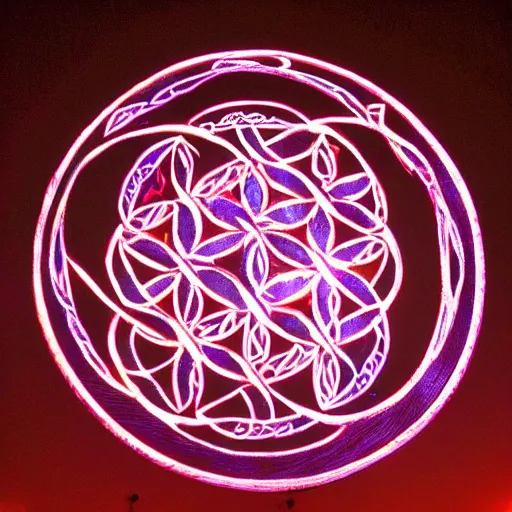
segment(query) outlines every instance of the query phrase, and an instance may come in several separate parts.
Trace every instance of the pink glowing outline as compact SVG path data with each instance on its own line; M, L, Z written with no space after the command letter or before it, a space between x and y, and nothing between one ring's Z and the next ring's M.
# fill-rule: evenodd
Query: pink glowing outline
M213 60L232 58L238 59L242 58L273 57L277 52L266 50L219 53L193 59L171 67L157 74L133 88L106 109L81 135L73 145L49 185L37 227L34 251L34 288L38 314L51 350L57 363L76 392L98 416L110 430L130 445L158 463L182 473L216 484L235 487L243 487L253 490L279 490L285 488L301 488L328 482L363 468L396 449L420 431L432 418L452 393L463 375L474 347L482 315L484 285L485 287L483 250L482 241L475 210L466 187L453 163L447 154L433 136L413 114L392 97L366 80L352 73L332 65L310 58L286 52L280 52L280 59L285 67L288 59L315 66L350 79L378 96L406 118L431 146L443 162L463 199L469 218L474 243L476 276L473 312L467 340L463 353L443 390L423 416L393 441L369 456L343 467L312 477L266 481L247 479L239 479L211 474L176 463L142 443L108 417L86 390L76 376L64 357L59 347L50 324L43 296L40 267L41 263L42 235L51 203L57 187L69 163L81 145L95 129L127 99L160 78L172 73Z

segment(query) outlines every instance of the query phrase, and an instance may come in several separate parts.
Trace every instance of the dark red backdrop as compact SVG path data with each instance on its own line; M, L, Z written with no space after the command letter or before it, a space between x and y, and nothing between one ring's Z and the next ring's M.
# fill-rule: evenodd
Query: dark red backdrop
M472 2L450 3L363 2L311 5L306 2L288 3L276 1L260 5L256 2L175 2L163 9L136 6L135 2L105 2L100 10L69 1L43 7L3 7L3 79L7 98L3 102L1 196L3 332L0 347L0 511L9 511L7 503L24 505L27 512L126 511L126 495L133 491L142 495L136 511L284 511L286 499L295 499L295 510L394 511L512 511L512 449L510 303L510 214L508 207L510 122L510 27L505 9ZM424 121L455 159L473 195L480 217L486 250L488 287L483 327L475 356L458 392L430 426L403 449L361 473L326 487L290 494L253 494L208 486L167 472L147 461L113 438L73 395L49 355L35 316L31 292L31 258L33 230L48 180L78 133L102 108L135 83L174 62L212 51L254 47L280 48L321 58L358 72L396 96Z

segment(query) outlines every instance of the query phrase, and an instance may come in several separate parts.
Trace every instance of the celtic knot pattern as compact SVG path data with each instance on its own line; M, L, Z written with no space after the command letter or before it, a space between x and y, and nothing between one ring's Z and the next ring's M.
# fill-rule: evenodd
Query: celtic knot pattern
M431 420L460 380L473 349L481 317L484 285L483 253L476 213L461 177L443 148L413 114L387 93L353 73L307 57L281 52L259 50L214 54L175 65L133 88L108 108L81 134L63 161L47 190L35 238L34 287L39 317L54 358L75 391L113 433L152 460L178 472L218 484L257 490L300 488L332 481L362 468L401 446ZM437 223L441 293L437 320L424 359L400 388L369 402L393 346L388 316L403 281L402 257L388 222L388 207L375 163L347 135L352 129L376 138L427 191ZM112 191L118 196L116 217L105 223L106 250L101 252L100 271L82 263L76 247L70 247L67 209L79 178L112 149L132 143L137 152L118 172L123 176ZM330 117L267 99L227 101L196 111L179 114L182 98L220 77L223 81L237 74L256 77L264 75L314 91L333 103ZM108 313L106 321L93 335L79 308L85 294Z
M171 414L173 423L188 422L206 424L232 438L284 437L324 419L336 423L336 410L366 391L380 372L390 346L386 313L402 278L397 246L386 224L386 202L380 186L360 153L343 137L328 127L296 114L294 122L281 120L279 107L271 118L252 110L230 112L216 122L209 120L232 106L227 103L196 117L191 123L212 134L212 142L220 144L219 135L235 131L236 141L233 145L222 139L232 158L199 178L195 174L201 155L183 133L147 150L129 173L120 195L119 212L122 221L111 240L107 260L109 276L123 306L138 313L145 323L131 323L129 358L119 356L117 329L119 315L114 318L109 346L126 385L135 389L140 378L152 383L159 399L144 399L145 406L160 417ZM311 383L317 408L302 404L280 392L274 385L303 372L312 367ZM209 403L203 403L206 368L237 384L233 390ZM167 358L152 367L144 366L136 350L144 342L167 347ZM395 272L394 284L385 297L379 297L374 288L390 258ZM360 164L360 171L345 175L336 162L340 148L350 149ZM215 410L242 396L247 414L236 417L217 415ZM364 337L363 357L355 363L345 348ZM152 375L165 369L172 374L172 386L165 388ZM151 269L155 275L145 281L134 269L133 262ZM338 225L350 228L354 238L344 239L336 234ZM242 340L240 352L227 346L238 332ZM288 343L284 349L274 350L272 340L275 335ZM276 411L276 400L288 407L289 413L281 418ZM196 411L182 420L179 415L192 405ZM215 304L214 312L206 313L205 298ZM237 264L228 269L223 263L237 255ZM204 224L209 223L218 234L211 236ZM299 170L301 163L311 168L309 175ZM165 189L172 189L174 198L165 198Z

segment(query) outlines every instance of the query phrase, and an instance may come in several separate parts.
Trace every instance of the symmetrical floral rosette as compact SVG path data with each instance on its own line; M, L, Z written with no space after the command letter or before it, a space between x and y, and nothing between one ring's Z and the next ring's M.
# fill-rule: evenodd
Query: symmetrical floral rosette
M269 490L314 485L342 477L380 458L416 433L434 414L458 382L471 353L481 314L483 263L478 226L469 196L451 161L431 135L403 106L368 82L338 68L302 57L276 52L250 51L210 56L179 65L130 91L99 117L73 147L49 189L36 235L35 282L37 307L53 354L74 388L108 427L146 456L179 472L222 485ZM345 407L369 391L383 368L392 344L387 315L402 283L402 263L399 248L387 223L388 209L382 187L360 149L343 135L343 125L357 125L379 134L408 172L420 178L432 198L439 231L442 297L438 322L424 361L410 380L397 393L370 409L350 413ZM159 134L161 139L147 147L126 175L118 199L119 220L108 245L105 262L109 282L98 282L66 249L65 212L74 177L111 146L150 134ZM241 72L269 74L305 84L327 95L344 107L348 115L314 119L287 105L265 100L228 102L208 108L184 122L135 129L132 125L138 118L150 121L151 113L219 76ZM71 287L73 273L112 313L107 335L108 361L81 321ZM428 154L385 125L386 107L399 112L430 145ZM365 105L341 85L344 80L371 92L378 101ZM431 368L455 359L458 365L433 384ZM105 142L87 153L79 153L90 135L102 131ZM417 391L432 386L430 402L420 403ZM417 400L416 413L400 416L404 404ZM68 335L57 338L53 329L56 322L65 323ZM357 162L357 169L343 167L343 151ZM313 75L314 67L330 72L333 81ZM211 168L208 151L223 155ZM51 294L53 307L46 308Z

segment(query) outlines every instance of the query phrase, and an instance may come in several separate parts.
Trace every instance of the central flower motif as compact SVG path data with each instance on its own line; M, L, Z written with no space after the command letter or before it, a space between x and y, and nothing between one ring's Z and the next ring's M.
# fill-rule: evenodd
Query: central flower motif
M225 105L192 119L189 129L147 150L125 179L119 202L121 222L110 242L106 264L114 288L128 315L124 318L114 316L109 341L118 372L146 409L171 424L206 425L228 437L258 438L287 436L318 422L336 423L340 408L366 391L380 372L389 349L389 337L386 312L396 294L401 275L396 244L386 224L386 207L383 193L370 168L354 146L324 123L301 119L290 121L257 113L230 112L218 121L211 121ZM198 135L229 150L233 158L199 177L196 164L202 159L191 140ZM305 372L311 372L310 385L316 404L302 403L295 392L291 396L279 384ZM380 298L374 288L391 257L396 266L394 284L386 297ZM230 391L211 400L206 391L208 373L231 381ZM337 166L340 150L350 151L360 164L360 171L347 174ZM161 361L148 366L138 352L142 343L161 348ZM246 415L219 413L240 398L246 405ZM155 376L161 371L170 372L166 387ZM241 348L235 348L231 340L241 338ZM128 334L121 335L123 322L127 324ZM357 358L350 352L357 344ZM273 338L282 340L274 348Z

